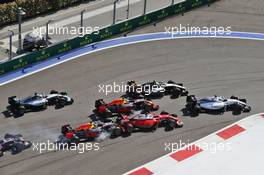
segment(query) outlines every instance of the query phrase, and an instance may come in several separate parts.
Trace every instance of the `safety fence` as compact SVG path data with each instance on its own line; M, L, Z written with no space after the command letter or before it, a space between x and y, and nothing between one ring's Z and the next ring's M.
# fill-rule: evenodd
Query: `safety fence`
M25 55L23 55L14 59L0 64L0 75L22 68L27 67L34 63L47 59L53 56L60 55L71 50L90 44L98 42L114 36L120 34L131 31L139 27L159 21L170 16L183 13L197 7L215 2L216 0L186 0L159 10L151 12L142 16L136 17L132 19L118 23L114 25L101 29L98 34L93 33L82 37L77 37L60 43L49 47L42 50L33 52Z

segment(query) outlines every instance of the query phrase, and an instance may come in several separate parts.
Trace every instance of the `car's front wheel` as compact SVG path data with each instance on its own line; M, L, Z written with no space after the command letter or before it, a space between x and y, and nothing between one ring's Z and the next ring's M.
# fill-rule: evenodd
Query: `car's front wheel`
M47 110L48 104L46 103L45 104L44 103L42 107L45 111L46 108Z
M4 155L3 151L0 151L0 157L2 157Z
M166 123L165 127L165 131L169 131L173 130L176 126L176 125L175 121L168 120Z
M233 113L234 115L238 115L242 113L243 109L244 108L240 105L234 105L233 108Z
M171 99L175 99L180 97L181 93L180 90L179 90L176 88L174 88L173 90L172 88Z
M246 112L247 113L251 111L251 107L250 106L246 106L243 112Z
M112 131L111 137L119 137L122 133L122 132L121 128L114 128Z
M11 148L11 154L17 154L22 151L21 145L17 144L14 144Z
M191 111L191 115L195 117L199 115L200 111L200 108L198 106L194 106L192 110Z
M62 98L58 98L56 104L56 108L63 108L66 104L67 103L66 99Z

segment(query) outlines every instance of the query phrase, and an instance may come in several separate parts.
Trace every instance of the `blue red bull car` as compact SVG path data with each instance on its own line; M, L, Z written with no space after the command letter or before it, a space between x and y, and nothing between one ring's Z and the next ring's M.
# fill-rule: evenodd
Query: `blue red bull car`
M132 100L128 100L124 98L120 98L114 100L109 103L107 103L102 99L96 100L95 105L96 110L95 111L96 113L106 117L113 116L113 114L117 113L120 114L129 114L133 113L133 111L141 110L150 111L155 111L159 109L159 105L157 105L153 102L149 100L142 99Z
M57 142L64 143L78 143L88 141L92 141L99 137L104 133L110 137L116 137L120 136L123 132L125 132L123 128L117 124L112 122L106 123L99 123L89 122L87 123L81 124L81 125L74 129L68 124L62 126L61 129L61 134L62 134L59 138Z

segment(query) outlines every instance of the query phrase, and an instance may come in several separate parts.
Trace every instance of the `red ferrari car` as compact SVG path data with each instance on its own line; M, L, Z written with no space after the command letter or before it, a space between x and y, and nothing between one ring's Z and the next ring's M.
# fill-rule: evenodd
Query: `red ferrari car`
M175 114L170 114L166 112L161 112L161 114L148 113L142 114L142 113L130 116L124 115L120 116L123 117L119 119L118 122L126 128L126 130L131 132L135 129L137 128L140 129L149 129L153 131L154 131L159 127L160 127L164 126L166 131L172 130L173 128L182 127L183 125L183 123L179 117Z

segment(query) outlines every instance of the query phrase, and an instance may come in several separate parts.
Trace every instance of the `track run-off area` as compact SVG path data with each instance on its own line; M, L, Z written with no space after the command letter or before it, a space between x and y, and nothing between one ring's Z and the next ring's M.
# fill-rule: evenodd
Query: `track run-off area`
M262 159L263 151L262 147L264 143L262 139L257 139L263 137L264 114L260 113L245 118L209 135L179 149L173 152L163 156L138 168L125 174L134 175L142 175L159 174L159 175L180 173L181 174L203 174L208 175L215 174L215 172L220 175L224 174L227 175L235 174L239 172L239 174L263 174L264 170L262 164ZM254 160L254 163L249 163L244 159L250 160ZM207 163L200 163L205 162Z

